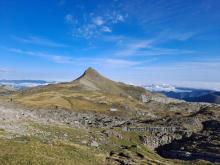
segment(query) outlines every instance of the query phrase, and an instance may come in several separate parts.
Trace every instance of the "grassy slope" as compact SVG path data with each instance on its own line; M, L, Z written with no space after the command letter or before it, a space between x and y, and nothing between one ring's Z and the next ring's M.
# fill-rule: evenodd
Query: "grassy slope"
M77 136L81 135L82 132L79 130L70 129L66 128L53 126L39 125L34 124L33 129L30 133L33 135L20 137L9 139L0 138L0 164L61 164L76 164L83 165L87 164L96 165L100 165L105 163L105 155L90 147L77 144ZM68 136L68 138L64 139L64 134Z
M138 164L141 162L147 162L150 164L172 165L179 164L188 164L188 162L173 160L169 160L162 158L153 152L149 150L143 145L139 142L137 133L125 132L123 135L123 139L119 139L114 136L104 137L100 132L104 130L100 129L93 129L89 130L85 129L71 128L65 126L47 125L41 125L31 123L30 136L17 137L10 139L6 139L2 137L5 132L2 130L0 130L1 139L0 137L0 164L54 164L62 164L93 165L102 165L107 163L106 158L112 150L120 152L120 145L138 145L138 147L127 151ZM94 138L100 145L97 149L88 145L81 142L83 141L90 142ZM145 156L145 158L141 160L137 158L136 153L138 152ZM122 133L120 129L116 129L117 132ZM197 164L202 163L199 161L193 163Z

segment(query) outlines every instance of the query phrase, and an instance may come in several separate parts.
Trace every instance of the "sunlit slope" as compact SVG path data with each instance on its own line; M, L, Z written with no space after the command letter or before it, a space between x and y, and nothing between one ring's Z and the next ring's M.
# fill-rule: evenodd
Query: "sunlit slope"
M14 101L18 102L30 107L43 108L60 108L69 110L80 111L94 111L106 113L110 113L109 112L111 108L116 108L118 113L123 113L124 111L132 113L134 110L147 109L146 105L139 99L141 95L149 96L156 95L146 91L144 88L134 86L112 81L99 74L98 72L91 68L89 68L77 79L71 82L65 83L55 84L27 89L27 90L20 92L13 96Z

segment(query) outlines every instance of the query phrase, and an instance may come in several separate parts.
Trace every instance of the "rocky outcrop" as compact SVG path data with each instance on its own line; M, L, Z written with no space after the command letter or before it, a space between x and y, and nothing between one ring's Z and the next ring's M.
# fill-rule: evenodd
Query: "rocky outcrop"
M197 133L193 133L191 136L182 138L178 140L175 140L168 144L160 146L156 149L158 153L164 157L169 158L179 159L186 160L190 160L201 159L213 162L220 162L220 122L215 120L209 120L202 123L203 125L203 129Z
M175 140L182 139L183 137L187 137L190 136L190 133L182 131L177 131L179 130L172 132L165 132L167 133L161 132L157 132L151 133L151 135L146 136L142 136L140 135L139 137L140 141L148 147L152 149L153 150L158 147L163 145L168 144Z
M106 161L107 165L111 165L115 164L120 165L125 165L142 164L146 164L152 162L142 153L137 151L135 152L133 151L138 150L138 147L140 146L134 145L127 146L123 145L117 150L114 150L110 152L108 158L107 156Z

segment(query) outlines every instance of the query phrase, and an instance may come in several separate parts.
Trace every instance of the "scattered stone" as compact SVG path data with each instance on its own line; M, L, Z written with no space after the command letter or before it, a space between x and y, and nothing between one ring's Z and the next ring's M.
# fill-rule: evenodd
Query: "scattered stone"
M115 108L110 108L111 113L112 112L114 112L119 111Z
M97 143L94 139L91 143L91 146L94 147L99 147L98 141Z

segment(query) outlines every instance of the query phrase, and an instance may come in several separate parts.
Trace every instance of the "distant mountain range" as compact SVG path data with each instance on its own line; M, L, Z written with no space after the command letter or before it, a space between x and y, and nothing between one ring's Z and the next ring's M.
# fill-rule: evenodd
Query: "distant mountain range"
M143 85L141 86L148 90L155 93L160 93L165 95L168 97L176 99L184 100L190 102L203 102L220 104L220 91L217 91L205 89L186 88L184 87L176 87L169 84L154 84L150 85ZM0 80L0 86L5 86L6 89L11 90L19 90L31 87L41 86L50 84L54 84L58 83L54 81L36 80Z
M9 88L18 90L23 89L29 87L33 87L43 85L53 84L57 82L53 81L49 81L39 80L0 80L0 85L7 86Z
M203 102L220 104L220 91L216 91L212 90L204 89L186 88L182 87L175 87L171 85L167 84L157 85L152 84L154 85L145 85L143 86L144 88L153 92L156 92L161 93L171 98L179 99L191 102Z

